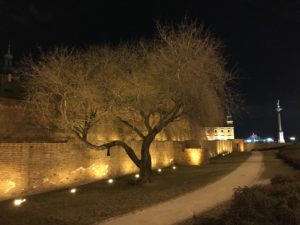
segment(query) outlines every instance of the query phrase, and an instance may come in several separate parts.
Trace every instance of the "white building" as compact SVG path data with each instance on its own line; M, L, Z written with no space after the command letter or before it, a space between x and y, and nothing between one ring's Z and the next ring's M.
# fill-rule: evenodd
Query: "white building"
M234 128L233 123L232 116L228 115L226 121L227 126L221 127L205 127L205 134L207 138L207 140L232 140L235 138L234 133Z

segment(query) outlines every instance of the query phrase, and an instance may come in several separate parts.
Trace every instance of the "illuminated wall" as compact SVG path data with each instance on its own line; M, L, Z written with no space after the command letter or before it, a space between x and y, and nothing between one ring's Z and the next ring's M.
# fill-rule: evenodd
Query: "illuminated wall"
M98 180L137 172L138 168L133 164L123 149L117 148L111 149L111 156L107 156L105 151L100 151L88 150L79 144L57 143L0 143L0 200L24 193L36 193L70 186L70 185L87 183ZM172 165L174 161L174 150L183 148L180 143L172 142L156 142L151 147L151 153L153 158L152 163L154 169ZM135 149L138 155L141 144L139 141L132 141L128 144Z
M42 192L46 191L75 185L127 174L135 173L139 170L131 161L124 151L118 147L111 150L111 156L106 156L106 151L100 151L88 150L80 144L62 143L12 143L13 141L36 140L40 141L50 137L48 131L36 128L31 122L30 114L24 102L13 101L9 100L1 100L0 109L0 135L2 143L0 143L0 199L8 198L20 195L20 193L29 194ZM152 164L153 168L160 168L169 166L175 163L185 165L200 165L205 162L208 158L224 152L232 152L232 141L202 141L201 145L196 148L192 145L188 146L185 144L189 140L203 140L205 135L202 129L197 127L191 121L184 120L172 124L161 132L151 146ZM99 144L109 141L118 139L125 140L136 152L138 156L141 143L132 131L123 127L115 121L109 124L105 124L97 128L90 137L94 143ZM3 143L3 140L9 139L10 143Z
M0 199L8 198L20 195L20 193L28 194L37 193L90 182L102 179L111 178L119 176L138 172L138 168L133 164L123 149L117 148L111 149L110 156L106 156L106 151L101 151L89 150L85 148L80 144L60 143L0 143ZM232 152L232 141L206 141L201 144L203 148L186 147L184 142L166 141L155 141L151 146L152 163L153 169L166 167L174 164L185 165L201 165L210 157L226 152ZM141 141L129 141L128 144L135 149L138 157Z

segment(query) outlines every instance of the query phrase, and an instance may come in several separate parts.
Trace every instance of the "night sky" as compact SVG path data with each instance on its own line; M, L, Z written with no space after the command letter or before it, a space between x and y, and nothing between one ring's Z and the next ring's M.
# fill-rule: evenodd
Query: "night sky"
M12 41L12 50L17 63L25 55L36 52L38 46L45 50L55 45L85 47L91 44L116 43L141 39L151 39L155 33L155 25L157 20L170 23L178 23L185 17L195 19L206 26L224 45L224 53L228 61L228 69L236 71L239 77L237 84L245 102L244 111L239 117L235 116L236 137L247 137L253 132L264 137L268 136L277 137L277 128L275 107L277 99L281 100L283 124L283 129L287 137L293 135L300 137L300 60L300 1L296 0L206 0L190 1L186 0L135 1L122 0L116 1L81 1L77 3L65 1L0 1L0 23L1 27L0 44L0 53L4 54L7 48L8 39Z

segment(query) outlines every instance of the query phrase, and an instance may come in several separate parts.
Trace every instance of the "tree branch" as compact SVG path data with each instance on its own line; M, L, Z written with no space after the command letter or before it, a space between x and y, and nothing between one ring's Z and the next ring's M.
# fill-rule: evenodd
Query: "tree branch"
M149 133L153 130L152 129L150 125L149 120L151 113L150 113L147 115L145 115L144 111L140 111L140 115L141 115L144 121L144 124L147 129L147 130Z
M155 127L156 132L158 133L165 127L170 123L174 121L180 117L183 113L183 108L181 103L178 103L164 116L163 117Z
M100 145L95 145L89 142L88 140L84 139L83 138L78 132L74 131L74 132L80 140L82 140L88 147L93 149L97 151L105 150L105 148L108 152L107 153L108 157L110 154L109 152L112 147L118 146L122 147L130 158L139 169L141 166L141 162L138 158L133 149L128 145L125 142L117 140L116 141L112 141L108 143Z
M121 122L126 125L133 130L136 134L143 139L145 138L144 134L135 126L131 124L127 121L123 120L122 118L118 117L118 118L120 121Z

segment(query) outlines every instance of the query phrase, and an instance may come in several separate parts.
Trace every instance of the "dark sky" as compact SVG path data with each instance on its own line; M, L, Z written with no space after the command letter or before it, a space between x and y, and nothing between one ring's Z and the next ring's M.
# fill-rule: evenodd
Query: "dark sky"
M227 67L238 71L239 79L237 83L245 101L245 111L240 118L235 117L236 136L245 137L254 132L261 136L277 136L276 114L274 110L277 98L281 99L283 126L286 136L295 135L300 137L300 60L300 0L199 0L191 1L185 0L179 1L173 0L131 1L127 0L91 1L86 0L79 3L67 1L18 1L14 0L6 1L0 0L0 23L1 27L0 44L0 53L4 55L9 38L12 43L12 49L17 61L30 52L35 52L37 45L45 49L55 45L63 45L84 47L90 44L115 43L143 38L147 39L154 36L156 20L167 22L180 22L185 16L203 23L217 37L223 41L224 51L229 63Z

